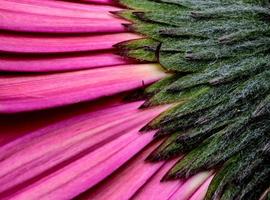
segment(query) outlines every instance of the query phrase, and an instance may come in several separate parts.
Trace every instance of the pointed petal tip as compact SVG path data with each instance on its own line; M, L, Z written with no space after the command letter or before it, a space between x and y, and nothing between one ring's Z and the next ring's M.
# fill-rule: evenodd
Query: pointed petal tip
M158 130L154 135L155 138L161 138L163 136L163 132L159 129Z
M151 102L148 100L147 100L138 108L141 109L146 109L152 106Z
M141 11L135 11L131 13L135 15L135 16L140 18L144 18L145 13Z
M115 44L114 43L113 47L118 49L125 49L122 47L124 47L123 43L125 42L120 42ZM116 53L119 51L121 50L118 50Z
M122 24L127 31L132 32L136 32L136 30L134 26L132 25L134 24L126 23L122 23Z
M120 50L119 48L115 53L120 56L124 58L126 58L131 59L129 55L128 50L122 49Z
M146 125L139 130L139 132L144 133L148 133L146 132L151 131L154 130L150 127L149 126L148 124Z
M118 5L115 3L118 3L114 0L83 0L87 3L101 5Z
M159 130L154 134L154 138L162 138L169 135L168 132L165 131L159 128Z
M172 159L176 157L172 156L169 155L165 152L161 150L159 150L160 145L159 147L154 150L154 151L150 153L148 157L146 159L147 161L152 162L157 162L164 161L168 160L167 161Z
M172 174L167 174L165 175L164 175L160 181L160 182L164 182L175 179L170 175Z
M154 163L159 162L163 159L160 159L159 154L158 154L154 152L150 153L146 158L145 161L147 162Z
M166 173L168 174L166 174L162 177L161 182L172 181L178 179L186 179L178 175L178 173L173 173L170 171L168 172Z
M120 10L117 10L115 11L110 11L108 12L114 15L114 16L121 17L121 13L124 11Z

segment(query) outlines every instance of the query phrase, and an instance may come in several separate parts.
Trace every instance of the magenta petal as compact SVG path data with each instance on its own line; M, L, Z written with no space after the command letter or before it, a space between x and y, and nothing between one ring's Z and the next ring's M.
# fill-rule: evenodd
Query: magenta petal
M143 103L139 101L140 102L128 103L130 104L111 105L99 108L98 110L94 111L91 110L77 114L76 113L66 118L60 115L55 122L49 123L49 125L44 127L40 128L36 131L28 133L24 136L19 137L16 139L0 147L1 152L0 156L0 160L4 159L7 154L13 154L17 153L18 156L20 156L21 152L24 148L31 148L36 141L36 145L45 143L54 146L46 141L55 140L50 138L56 137L61 139L61 135L65 136L69 139L75 135L79 132L83 132L89 129L93 129L101 126L116 119L122 120L122 118L131 117L138 112L137 108ZM42 154L42 151L38 151L30 155L32 156ZM70 125L67 128L70 130L67 134L65 131L66 124ZM12 166L15 167L20 164L17 163ZM80 129L75 129L79 126L83 127ZM17 146L20 146L20 151L18 151ZM31 159L31 157L25 157L25 159ZM45 151L49 150L49 145L48 147ZM3 169L0 173L4 173ZM26 129L24 132L27 132L27 126Z
M61 71L65 71L83 69L95 68L102 67L120 65L133 63L131 61L123 58L113 53L101 53L99 54L93 54L70 56L51 57L39 58L33 57L27 58L23 58L19 57L19 58L0 57L0 70L14 72L40 72Z
M42 6L56 8L74 9L88 11L116 11L122 9L117 7L106 5L97 5L85 4L70 2L61 1L47 0L1 0L5 2L8 1L26 4Z
M190 178L181 186L179 188L169 199L170 200L176 200L174 199L181 200L185 200L189 199L196 190L211 176L212 172L202 172L200 173L199 173Z
M143 112L144 121L137 127L131 128L130 130L123 124L119 125L120 129L125 130L121 136L112 141L101 146L95 150L88 153L86 152L78 159L60 168L55 172L34 183L26 188L11 196L12 199L22 199L26 198L34 199L38 199L46 197L48 199L70 199L99 182L118 168L139 151L152 140L153 134L148 133L143 135L138 134L138 130L148 121L160 112L162 111L160 109L153 111L140 111ZM68 152L64 151L62 152L64 155ZM49 157L54 160L56 157ZM109 130L113 133L113 128ZM63 145L59 140L59 144ZM120 130L117 131L121 134ZM127 119L128 121L132 123L131 121ZM55 139L54 142L58 142ZM46 148L45 144L44 148Z
M160 182L160 181L166 172L177 162L177 160L173 160L168 162L163 166L162 165L162 169L157 172L143 187L133 196L133 199L140 200L165 200L169 198L184 182L183 180L172 181L164 182Z
M39 181L20 192L11 196L10 199L39 199L43 198L52 199L71 199L85 190L94 185L118 168L139 151L152 140L152 134L146 134L141 136L134 131L127 134L112 142L98 150L72 163L72 165L61 168L61 170Z
M38 33L36 32L49 33L102 33L121 32L125 31L125 27L121 24L122 20L116 19L118 18L113 19L85 18L67 17L32 14L17 12L10 11L0 10L1 20L0 29L5 30L14 31L33 32Z
M32 14L44 15L51 16L60 16L64 17L81 18L91 18L110 19L115 18L113 15L106 10L103 11L99 9L91 10L85 10L74 8L70 8L50 6L45 4L41 5L38 5L36 1L28 4L23 1L2 0L3 3L0 6L1 9L3 10L17 12ZM69 5L69 3L65 2L61 2L61 3Z
M10 113L37 110L76 103L89 100L93 100L101 97L108 96L141 87L142 85L151 83L163 77L168 76L155 64L138 64L136 65L124 65L112 67L87 70L54 74L44 75L14 76L4 76L0 77L0 113Z
M116 4L116 1L114 0L82 0L85 2L94 3L101 4L112 5Z
M0 116L0 146L2 154L0 154L0 161L4 153L3 146L5 145L7 149L12 150L9 148L15 148L15 152L17 145L21 146L27 143L32 138L39 137L34 134L28 134L34 132L44 127L46 127L74 117L75 116L82 116L87 113L94 113L92 112L100 113L104 113L104 110L111 108L111 112L118 113L117 110L122 110L117 107L123 103L122 96L120 95L114 97L110 97L109 102L107 97L101 100L87 103L84 105L78 104L74 106L62 108L47 110L42 111L44 112L36 112L26 113L19 115L12 115L8 116L4 115ZM133 107L129 104L125 104L128 106L121 107L126 110L125 113L128 112L134 113L138 106ZM139 101L134 103L140 103ZM120 111L121 113L124 111ZM9 145L5 144L9 143ZM16 124L16 126L13 125Z
M118 33L116 34L106 34L95 36L76 36L70 37L72 36L60 37L46 37L24 36L9 34L0 34L0 50L3 51L21 53L56 53L73 52L88 51L101 50L112 49L115 44L125 40L128 40L140 38L138 35L130 33Z
M33 178L39 174L53 167L57 170L65 166L62 164L65 160L65 165L72 165L78 155L82 157L100 148L105 148L104 146L129 132L136 132L153 117L160 113L164 108L157 108L145 111L141 111L136 108L143 102L136 102L127 104L116 106L102 110L72 117L72 118L58 122L49 126L28 134L1 147L0 150L2 153L0 159L1 175L0 184L1 185L0 192L7 193L7 189L13 191L18 189L11 189L18 184L29 179Z
M80 199L85 199L92 200L90 199L101 200L106 199L115 200L119 200L130 199L140 188L144 186L144 184L165 164L162 162L155 164L149 163L145 163L144 160L149 154L158 145L157 143L150 146L142 152L132 160L125 165L125 167L118 171L112 176L110 176L107 180L97 187L89 191L85 194L80 197Z
M203 200L207 192L208 187L211 182L212 178L213 180L214 175L212 175L212 176L208 178L192 196L189 200Z

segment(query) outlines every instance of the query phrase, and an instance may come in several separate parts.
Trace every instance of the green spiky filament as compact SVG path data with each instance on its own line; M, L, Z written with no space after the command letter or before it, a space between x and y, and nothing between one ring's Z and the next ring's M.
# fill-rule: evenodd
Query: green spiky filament
M143 96L147 98L142 108L170 103L174 106L157 117L144 127L141 131L156 130L156 137L167 137L166 141L150 154L147 160L155 162L185 155L165 176L163 180L189 177L201 171L216 169L216 174L209 188L206 196L206 200L234 200L258 199L262 196L266 197L270 184L270 162L269 158L270 148L270 5L269 0L208 0L121 0L119 1L130 9L116 13L134 23L126 26L129 30L146 35L144 39L125 42L117 45L123 55L143 61L158 62L167 70L175 74L158 82L145 89Z

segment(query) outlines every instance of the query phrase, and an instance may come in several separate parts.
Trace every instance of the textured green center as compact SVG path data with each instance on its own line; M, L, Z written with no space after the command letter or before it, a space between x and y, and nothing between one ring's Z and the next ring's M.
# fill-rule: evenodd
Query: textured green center
M270 146L270 14L269 1L249 0L236 1L228 0L161 0L157 1L143 0L121 0L120 2L131 9L117 13L135 23L127 28L133 31L146 35L146 39L128 41L118 45L122 54L142 61L159 62L166 71L173 72L172 76L162 80L146 89L144 95L148 99L142 107L146 108L152 106L170 103L176 104L173 108L163 113L147 125L142 131L157 129L156 137L167 137L166 141L149 156L148 160L153 161L169 159L186 154L167 174L164 179L186 178L204 170L216 169L216 175L209 188L206 199L221 199L225 200L236 199L250 200L258 199L269 186L270 174L269 156Z

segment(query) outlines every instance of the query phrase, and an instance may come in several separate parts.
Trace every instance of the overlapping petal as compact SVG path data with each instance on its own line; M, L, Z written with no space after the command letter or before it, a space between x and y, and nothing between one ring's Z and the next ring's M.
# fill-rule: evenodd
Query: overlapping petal
M0 28L4 30L13 31L18 31L48 33L101 33L108 32L106 33L115 32L124 32L124 28L121 23L124 21L116 18L111 19L105 24L103 19L97 18L93 16L92 18L86 18L66 17L47 15L42 15L29 13L15 12L17 11L0 10L0 15L2 16L1 21Z
M4 56L0 57L0 70L8 72L48 72L63 71L67 71L85 69L105 67L110 66L121 65L125 65L134 63L134 61L121 57L117 55L112 52L105 52L103 53L88 53L77 55L68 55L37 57L39 56Z
M155 81L167 75L161 71L159 66L154 64L137 64L135 65L125 65L112 67L78 71L44 75L10 76L9 75L0 77L0 90L2 91L0 95L0 113L13 113L27 111L37 110L76 103L112 95L129 90L135 89Z
M30 0L3 0L0 6L1 10L17 13L35 14L43 16L55 16L62 17L79 18L94 19L92 18L101 19L112 19L112 21L116 20L115 16L107 11L118 10L120 9L116 7L101 6L93 5L84 5L72 3L67 3L63 1L61 2L43 0L45 1L36 0L38 1ZM120 19L117 20L121 21Z
M133 103L123 103L101 107L97 110L83 110L78 114L74 114L67 118L60 116L55 122L31 132L29 132L5 144L0 147L1 151L0 164L1 168L0 179L1 186L0 191L0 197L4 197L8 196L13 199L27 198L31 199L48 198L50 193L52 199L64 199L74 197L99 182L118 168L139 151L152 140L153 134L138 134L139 129L152 118L165 109L165 107L142 111L137 109L143 102L135 102Z
M41 53L57 53L80 52L89 51L108 50L113 48L113 45L124 40L130 40L140 38L138 35L130 33L124 33L106 34L98 35L68 36L40 36L26 35L22 34L6 33L2 33L0 36L0 51L12 53L30 53L34 54Z

